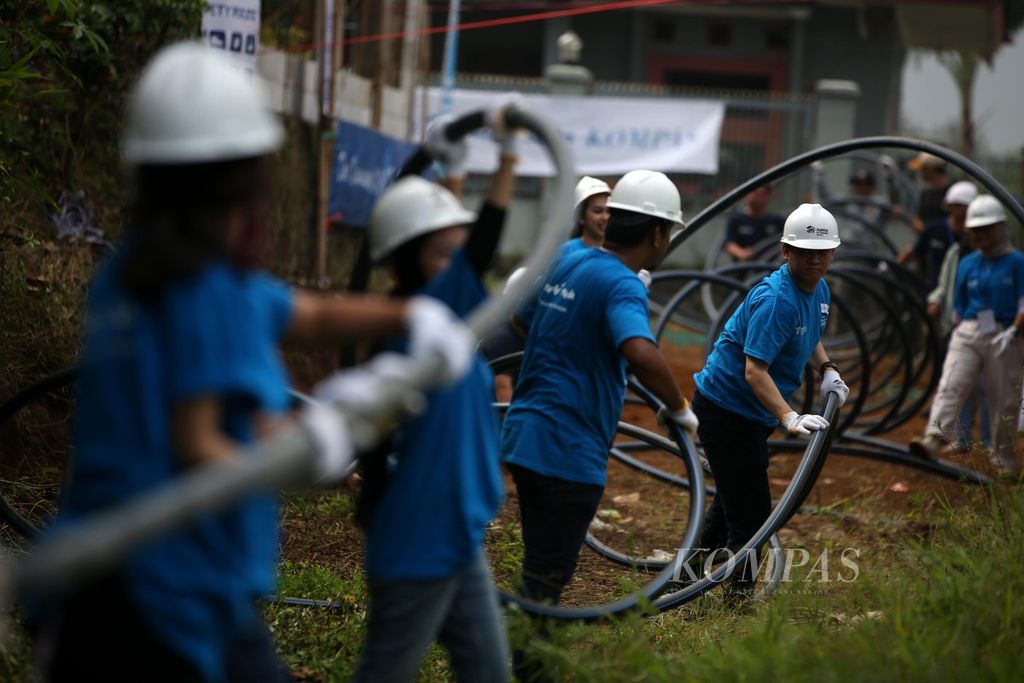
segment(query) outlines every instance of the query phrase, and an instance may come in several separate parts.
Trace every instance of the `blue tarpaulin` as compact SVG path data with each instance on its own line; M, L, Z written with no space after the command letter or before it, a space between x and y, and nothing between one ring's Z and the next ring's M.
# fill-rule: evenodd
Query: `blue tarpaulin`
M329 221L364 227L368 225L373 205L404 163L416 151L417 145L396 139L365 127L343 121L338 123L334 157L332 161L328 208Z

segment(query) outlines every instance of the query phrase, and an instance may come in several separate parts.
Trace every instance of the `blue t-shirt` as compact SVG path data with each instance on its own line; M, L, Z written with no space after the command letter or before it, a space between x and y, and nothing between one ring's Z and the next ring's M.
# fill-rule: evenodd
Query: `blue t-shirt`
M954 308L965 319L976 319L980 310L992 310L996 320L1004 326L1011 324L1018 311L1024 309L1024 253L1014 251L992 259L987 259L977 250L960 259L954 293Z
M924 279L929 291L933 290L937 285L942 266L946 253L953 242L953 234L947 217L927 223L918 237L913 247L913 251L921 267Z
M589 248L583 241L582 237L578 237L569 240L559 246L552 260L552 263L556 263L566 256L572 253Z
M276 345L293 318L292 294L287 287L263 273L240 272L220 262L210 266L194 278L169 284L156 304L142 307L123 290L117 270L130 251L105 263L90 287L75 420L75 459L71 480L55 526L63 529L90 515L122 503L178 476L183 469L172 451L169 417L175 404L209 394L222 399L222 429L233 438L245 444L254 440L253 418L258 412L281 413L289 407L288 377ZM273 587L277 550L277 514L274 494L254 494L222 513L201 518L146 545L128 558L122 573L140 614L170 647L194 663L210 681L225 678L223 656L232 638L256 616L252 602Z
M770 237L781 237L784 228L785 218L775 214L767 214L755 217L742 211L729 217L726 228L726 242L733 242L742 247L751 247Z
M493 374L478 354L468 375L455 385L429 393L426 413L403 424L395 436L396 463L390 472L385 492L373 510L366 536L366 572L372 581L423 580L447 577L470 562L478 554L486 528L503 500L504 488L498 456L498 419L493 407ZM488 296L483 284L462 249L454 255L450 266L419 292L445 302L457 315L464 317ZM403 350L407 340L399 339L387 345L392 350Z
M828 322L830 293L824 279L820 280L814 292L806 292L800 289L789 274L787 265L783 265L754 286L730 318L701 371L695 375L696 386L702 395L720 407L766 426L775 426L779 421L757 398L745 378L746 357L750 356L769 364L768 372L783 397L788 399L802 383L804 369Z
M487 340L482 346L482 352L489 361L493 361L503 356L523 351L525 342L511 323L506 323L501 329ZM551 262L552 266L568 255L588 248L581 238L573 238L559 246ZM517 374L517 372L507 372L507 374Z
M619 348L628 339L640 337L654 342L649 323L646 287L617 256L601 249L584 249L569 254L554 264L536 298L523 305L516 315L529 329L524 356L510 411L506 415L502 433L502 459L547 476L604 486L606 482L607 455L624 403L627 364Z

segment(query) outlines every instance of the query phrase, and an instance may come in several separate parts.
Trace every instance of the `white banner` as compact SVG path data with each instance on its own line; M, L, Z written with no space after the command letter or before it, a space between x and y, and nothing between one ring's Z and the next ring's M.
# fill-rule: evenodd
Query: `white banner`
M722 102L707 100L606 97L602 96L560 96L541 94L524 94L525 106L553 123L561 132L572 151L577 173L581 175L615 175L638 169L707 174L717 174L719 141L725 108ZM497 147L487 132L471 136L466 171L490 174L497 166ZM534 140L523 140L520 145L520 161L516 174L524 176L551 176L555 172L544 148ZM455 89L453 93L453 114L492 107L504 92ZM428 88L426 100L429 121L440 111L440 88ZM422 89L416 99L418 104L415 123L416 139L422 139Z
M228 0L221 2L210 0L203 15L201 30L204 42L237 58L249 72L255 72L259 41L261 14L260 0Z

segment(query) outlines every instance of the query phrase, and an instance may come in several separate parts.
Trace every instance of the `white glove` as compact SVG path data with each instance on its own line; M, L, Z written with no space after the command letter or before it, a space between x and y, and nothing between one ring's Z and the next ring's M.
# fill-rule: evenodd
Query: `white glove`
M990 342L994 348L996 357L1001 357L1006 351L1015 338L1018 330L1016 326L1011 323L1005 330L994 336Z
M315 466L316 475L319 481L335 481L343 477L348 471L354 459L355 450L348 422L340 411L327 404L318 402L307 405L300 414L300 420L310 433L317 448L317 458Z
M792 435L803 436L809 435L811 431L817 431L827 429L829 425L828 421L820 415L807 414L799 415L794 410L785 415L781 422L782 426Z
M896 163L893 157L886 154L879 155L879 160L882 166L890 170L891 171L896 169Z
M510 274L504 286L503 293L506 293L527 271L527 267L518 268Z
M827 398L828 393L833 391L837 394L839 401L839 407L844 406L849 394L849 388L841 378L837 370L830 367L824 373L820 387L820 393L823 399Z
M313 397L317 400L357 411L378 399L385 386L400 381L409 386L415 363L409 356L384 351L371 359L368 363L335 373L317 384L313 390Z
M687 401L683 409L673 412L666 409L668 408L663 408L658 412L658 419L664 423L670 420L680 426L692 437L696 435L699 425L699 421L697 417L690 407Z
M525 99L517 92L511 92L500 96L494 104L487 110L487 123L491 128L496 140L504 145L507 140L514 137L511 130L505 124L505 112L515 109L521 110L525 109Z
M469 371L475 352L476 339L472 331L446 306L437 300L427 296L415 296L408 301L407 325L409 329L409 354L413 359L421 360L431 357L439 358L442 362L442 373L438 385L447 385L459 380Z
M452 178L464 175L464 165L468 152L468 148L465 139L454 141L449 140L446 135L446 130L449 124L456 119L453 114L444 114L433 120L427 127L424 142L425 149L434 159L443 160L446 166L445 171L447 177Z
M637 272L637 276L641 281L644 285L645 289L649 289L653 278L651 273L647 269L642 269Z

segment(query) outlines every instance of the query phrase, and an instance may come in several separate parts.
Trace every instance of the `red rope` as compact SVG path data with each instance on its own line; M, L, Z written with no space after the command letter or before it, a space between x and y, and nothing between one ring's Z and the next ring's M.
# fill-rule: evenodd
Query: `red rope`
M621 0L617 2L609 2L565 9L495 19L466 22L453 27L456 31L472 30L552 19L557 18L640 7L672 4L679 0ZM356 45L400 39L407 35L418 36L445 33L450 29L446 25L421 29L410 33L402 31L354 37L342 41L342 45ZM305 51L318 47L322 43L314 42L285 49L290 52ZM711 0L708 4L723 4L728 0ZM758 3L766 0L753 0Z

